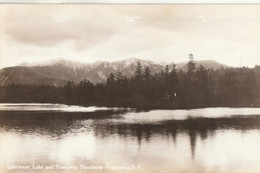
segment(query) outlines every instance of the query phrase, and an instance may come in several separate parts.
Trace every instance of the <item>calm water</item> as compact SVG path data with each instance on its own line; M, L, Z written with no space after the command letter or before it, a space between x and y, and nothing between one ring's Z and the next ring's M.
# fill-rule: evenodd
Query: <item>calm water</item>
M187 110L168 110L138 111L131 109L69 106L57 104L0 104L0 172L54 172L131 172L193 172L197 173L212 172L241 172L260 173L260 108L211 108Z

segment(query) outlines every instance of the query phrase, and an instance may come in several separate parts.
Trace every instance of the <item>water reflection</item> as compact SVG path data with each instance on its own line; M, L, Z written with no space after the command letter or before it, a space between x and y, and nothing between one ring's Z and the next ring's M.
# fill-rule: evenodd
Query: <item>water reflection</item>
M79 132L79 130L88 131L91 129L91 125L90 121L97 119L101 119L107 118L112 119L118 117L119 114L125 113L125 110L116 111L112 110L107 111L100 111L84 113L59 112L21 112L17 111L13 112L0 112L0 130L5 131L13 131L18 133L27 134L33 134L48 135L54 138L59 138L63 135L69 134L73 134ZM83 121L85 120L91 120L89 121Z
M2 136L2 140L7 141L2 143L1 149L10 152L6 155L2 153L0 160L12 162L21 161L27 162L36 161L43 162L78 163L124 163L122 164L139 162L148 168L150 167L159 172L164 167L163 171L176 170L176 172L196 170L195 172L202 172L209 169L218 169L212 172L222 172L219 168L224 165L226 170L225 172L230 172L229 162L238 166L243 163L247 163L255 169L259 168L257 165L260 158L260 151L258 147L260 143L258 136L260 136L260 116L256 115L247 116L243 115L234 115L226 117L208 118L210 117L197 117L182 119L175 119L169 118L164 121L162 118L158 121L141 122L130 119L129 114L136 114L133 112L128 113L127 110L105 110L107 111L85 112L11 112L0 112L0 132ZM142 111L133 116L142 116ZM18 146L22 149L18 151L14 149ZM10 143L16 143L21 142L12 146ZM144 120L144 116L139 118Z
M260 129L260 116L253 116L246 118L243 116L234 116L231 118L204 118L181 120L174 120L151 124L144 123L144 124L113 123L105 122L101 123L98 121L93 121L95 135L104 138L107 136L107 133L112 134L117 134L126 138L129 136L136 138L140 148L143 140L149 143L150 138L153 136L164 136L169 137L170 135L176 144L177 134L184 133L188 135L190 140L190 145L192 158L196 157L195 156L195 149L197 138L198 136L203 140L207 139L209 135L214 137L215 131L223 129L234 129L244 132L251 129Z
M235 129L244 132L251 129L260 129L260 116L254 116L247 117L243 116L234 116L227 118L197 118L182 120L171 120L154 123L129 123L115 120L122 119L121 115L125 113L125 111L96 111L98 112L84 113L80 113L36 112L0 112L0 119L1 131L12 131L16 133L45 135L50 137L53 139L60 139L68 135L76 135L79 133L84 133L93 132L96 137L103 139L112 135L117 135L124 138L133 137L135 138L140 149L143 141L145 140L148 144L152 136L165 136L168 140L170 135L175 143L177 142L177 134L184 133L189 136L192 159L194 158L197 138L199 137L203 140L207 139L209 135L214 136L216 130L227 129Z

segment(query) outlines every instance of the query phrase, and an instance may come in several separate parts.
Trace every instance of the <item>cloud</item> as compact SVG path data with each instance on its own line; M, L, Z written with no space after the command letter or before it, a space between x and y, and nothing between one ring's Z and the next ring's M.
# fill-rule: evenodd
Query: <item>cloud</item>
M46 47L54 46L64 41L68 41L69 40L74 42L77 49L81 50L82 45L84 42L85 47L89 47L95 45L96 43L105 41L114 35L118 33L118 29L113 26L116 26L116 21L114 21L105 16L96 13L92 11L94 13L89 13L85 16L85 10L80 8L78 12L72 11L70 14L70 11L62 10L63 7L59 8L50 7L42 6L44 7L33 6L29 6L26 13L24 8L19 9L13 14L10 10L5 19L5 26L4 31L15 40L22 43L29 44ZM91 11L91 8L85 9ZM39 11L35 10L39 8Z
M259 47L260 41L260 25L259 21L260 13L260 6L254 5L241 6L237 5L152 5L37 5L23 5L4 5L0 6L0 25L4 26L2 28L0 40L5 48L0 55L0 60L6 62L11 61L30 61L34 59L62 57L69 58L75 58L74 60L92 61L105 59L110 60L136 56L141 58L159 61L174 61L174 59L180 61L186 60L187 56L190 52L194 53L196 58L207 59L215 58L215 60L219 60L230 63L238 58L244 58L248 54L247 58L252 60L251 64L258 62L256 56L259 60L260 53L254 50L255 47Z

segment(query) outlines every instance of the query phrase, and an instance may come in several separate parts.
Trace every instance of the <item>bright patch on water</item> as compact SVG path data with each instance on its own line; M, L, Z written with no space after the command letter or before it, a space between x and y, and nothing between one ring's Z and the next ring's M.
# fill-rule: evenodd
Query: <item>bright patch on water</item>
M242 116L251 116L260 115L260 108L231 108L226 107L222 108L205 108L201 109L179 110L153 110L146 112L130 112L123 115L124 119L119 121L126 121L129 123L142 123L146 122L148 123L153 122L157 122L171 120L185 120L191 118L219 118L226 117L224 118L235 116L237 115Z
M15 104L11 103L4 103L0 104L0 111L41 111L60 112L93 112L103 110L101 111L108 110L117 110L120 108L113 108L101 107L97 107L93 106L87 107L72 105L57 104L41 103L19 103Z

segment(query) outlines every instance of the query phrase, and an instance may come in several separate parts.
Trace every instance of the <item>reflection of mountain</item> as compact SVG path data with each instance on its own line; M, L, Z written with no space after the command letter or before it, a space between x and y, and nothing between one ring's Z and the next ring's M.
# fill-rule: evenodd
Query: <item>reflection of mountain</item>
M130 58L121 61L109 62L101 61L94 63L83 63L65 60L51 61L51 62L35 64L27 65L29 64L22 64L19 66L4 68L0 70L0 85L6 85L15 83L18 84L34 84L38 85L42 84L49 85L63 85L69 80L76 82L86 79L94 83L107 81L106 80L110 73L114 73L119 71L127 77L131 77L134 73L137 66L139 60L143 68L148 66L152 74L158 73L165 68L166 63L156 63L151 61L134 58ZM195 61L197 65L202 65L208 68L218 69L219 68L227 68L228 66L224 65L212 60L206 61ZM178 69L186 70L186 63L182 63L176 64ZM171 67L173 63L169 63L170 67Z
M151 138L158 135L173 139L176 144L178 134L184 134L189 135L192 158L194 158L196 145L198 138L205 140L210 136L214 135L217 130L231 129L244 131L254 129L260 129L260 116L251 116L247 117L241 116L235 116L227 118L203 118L180 120L171 120L158 123L126 123L128 122L120 123L116 121L126 111L100 111L88 113L71 113L57 112L53 113L47 112L0 112L0 131L12 131L16 133L46 135L52 138L62 138L67 135L89 132L94 132L94 135L99 138L105 138L113 136L113 134L125 138L135 138L140 147L144 141L149 142Z
M73 131L78 131L76 130L84 127L84 124L81 124L81 120L88 120L103 119L107 118L112 119L113 117L117 117L117 114L126 112L124 110L116 111L110 110L106 111L87 112L88 113L80 112L76 113L66 112L47 112L25 111L21 112L15 111L16 112L10 111L11 112L0 111L0 130L13 131L24 134L30 134L30 133L34 134L47 135L56 138L58 138L69 133L73 133ZM86 130L90 130L88 129L85 128Z

